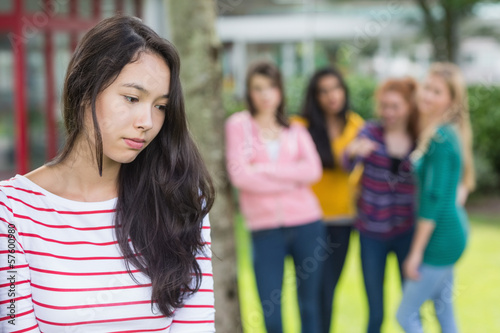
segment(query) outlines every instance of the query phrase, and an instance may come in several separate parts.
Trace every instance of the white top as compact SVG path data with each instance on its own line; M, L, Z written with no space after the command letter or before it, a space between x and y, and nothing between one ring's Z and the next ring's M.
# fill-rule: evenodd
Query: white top
M276 161L278 159L280 147L280 139L275 139L277 140L270 140L265 142L267 150L269 156L272 161Z
M214 302L210 244L210 229L208 216L203 220L202 237L207 243L204 253L197 254L197 259L203 274L200 290L187 300L184 307L176 310L172 318L163 317L156 304L151 311L151 281L147 276L131 267L133 273L140 284L135 283L126 270L124 261L115 238L113 220L117 198L101 202L84 202L74 201L57 196L40 187L23 176L17 175L10 180L0 182L0 332L172 332L214 332Z

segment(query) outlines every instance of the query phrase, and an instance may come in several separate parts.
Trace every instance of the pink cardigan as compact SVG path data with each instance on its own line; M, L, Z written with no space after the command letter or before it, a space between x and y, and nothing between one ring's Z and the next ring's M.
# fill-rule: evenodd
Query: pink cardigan
M322 172L321 162L315 146L307 130L301 124L292 124L288 129L284 129L280 136L280 148L277 160L273 161L269 158L266 147L261 139L261 135L265 135L248 111L242 111L232 115L227 119L225 128L226 134L226 154L227 168L232 184L240 190L240 206L249 230L259 230L302 225L321 219L322 213L318 200L309 186L320 179Z

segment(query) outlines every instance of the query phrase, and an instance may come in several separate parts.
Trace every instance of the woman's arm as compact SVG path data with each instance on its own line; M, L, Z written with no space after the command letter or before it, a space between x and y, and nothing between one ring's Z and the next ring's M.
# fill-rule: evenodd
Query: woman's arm
M361 162L371 154L378 147L378 143L374 141L370 132L370 126L374 126L367 122L358 134L356 138L348 145L342 154L342 166L345 170L350 172L354 169L357 164Z
M9 200L4 193L0 190L0 299L0 332L40 332L34 312L32 300L29 268L22 245L21 245L16 224L14 220L12 207Z
M227 170L232 184L239 189L251 192L263 192L268 193L292 190L296 185L292 183L274 179L268 175L262 168L251 164L247 157L249 149L258 149L255 145L255 140L252 140L252 146L248 148L245 136L245 131L243 127L243 120L230 119L226 123L225 129L226 137L226 156Z
M202 280L200 288L197 292L187 299L183 308L177 309L174 313L170 333L191 333L195 332L204 333L215 332L214 319L215 314L214 301L213 278L213 273L211 259L212 258L211 249L210 224L208 214L203 221L202 235L205 245L204 250L196 255L196 256L202 272Z
M469 191L467 187L464 183L461 183L458 189L457 196L457 203L461 206L465 206L469 193Z
M415 232L411 246L410 251L403 265L403 271L406 277L413 280L419 280L419 274L418 269L422 262L423 254L430 238L433 232L435 227L435 223L433 220L423 219L418 220Z

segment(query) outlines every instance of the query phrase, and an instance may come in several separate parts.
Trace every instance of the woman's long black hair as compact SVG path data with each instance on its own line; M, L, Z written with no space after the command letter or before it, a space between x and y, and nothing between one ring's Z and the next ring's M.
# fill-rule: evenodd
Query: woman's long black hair
M84 115L86 107L91 109L95 136L95 155L99 172L102 176L103 145L96 114L96 100L99 94L114 81L126 65L137 60L142 52L151 52L163 58L170 70L170 88L165 120L157 137L130 163L121 165L118 178L118 196L115 219L115 230L118 243L126 261L126 268L137 283L131 272L130 264L150 277L152 284L152 304L157 301L160 311L167 316L171 316L175 308L181 307L184 297L199 290L202 275L195 254L205 247L201 235L202 221L212 206L215 194L211 179L197 148L188 133L183 96L179 77L180 59L174 46L136 18L124 16L114 16L100 22L85 35L71 58L64 84L63 99L64 120L67 133L67 141L61 152L50 164L56 164L68 157L78 139L84 136Z
M330 138L328 134L327 125L324 111L320 107L318 99L318 84L320 80L326 76L332 76L336 77L345 93L345 102L338 115L338 121L342 122L342 128L345 128L347 121L347 114L349 111L349 95L347 86L340 71L332 67L328 67L316 71L309 81L301 114L308 122L308 129L316 146L322 162L323 168L331 169L335 167L333 151Z

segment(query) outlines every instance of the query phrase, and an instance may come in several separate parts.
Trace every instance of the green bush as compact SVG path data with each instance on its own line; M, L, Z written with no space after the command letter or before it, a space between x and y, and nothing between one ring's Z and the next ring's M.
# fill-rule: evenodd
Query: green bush
M474 152L484 160L476 161L476 164L480 163L481 170L477 170L478 176L485 179L484 183L489 183L500 189L499 177L500 171L500 87L494 86L477 85L469 87L469 101L472 127L474 135ZM487 174L480 174L484 171Z
M374 92L377 86L377 83L375 79L367 77L353 76L346 76L346 82L349 89L351 109L355 112L359 114L365 119L370 119L374 117L374 97L373 99Z

